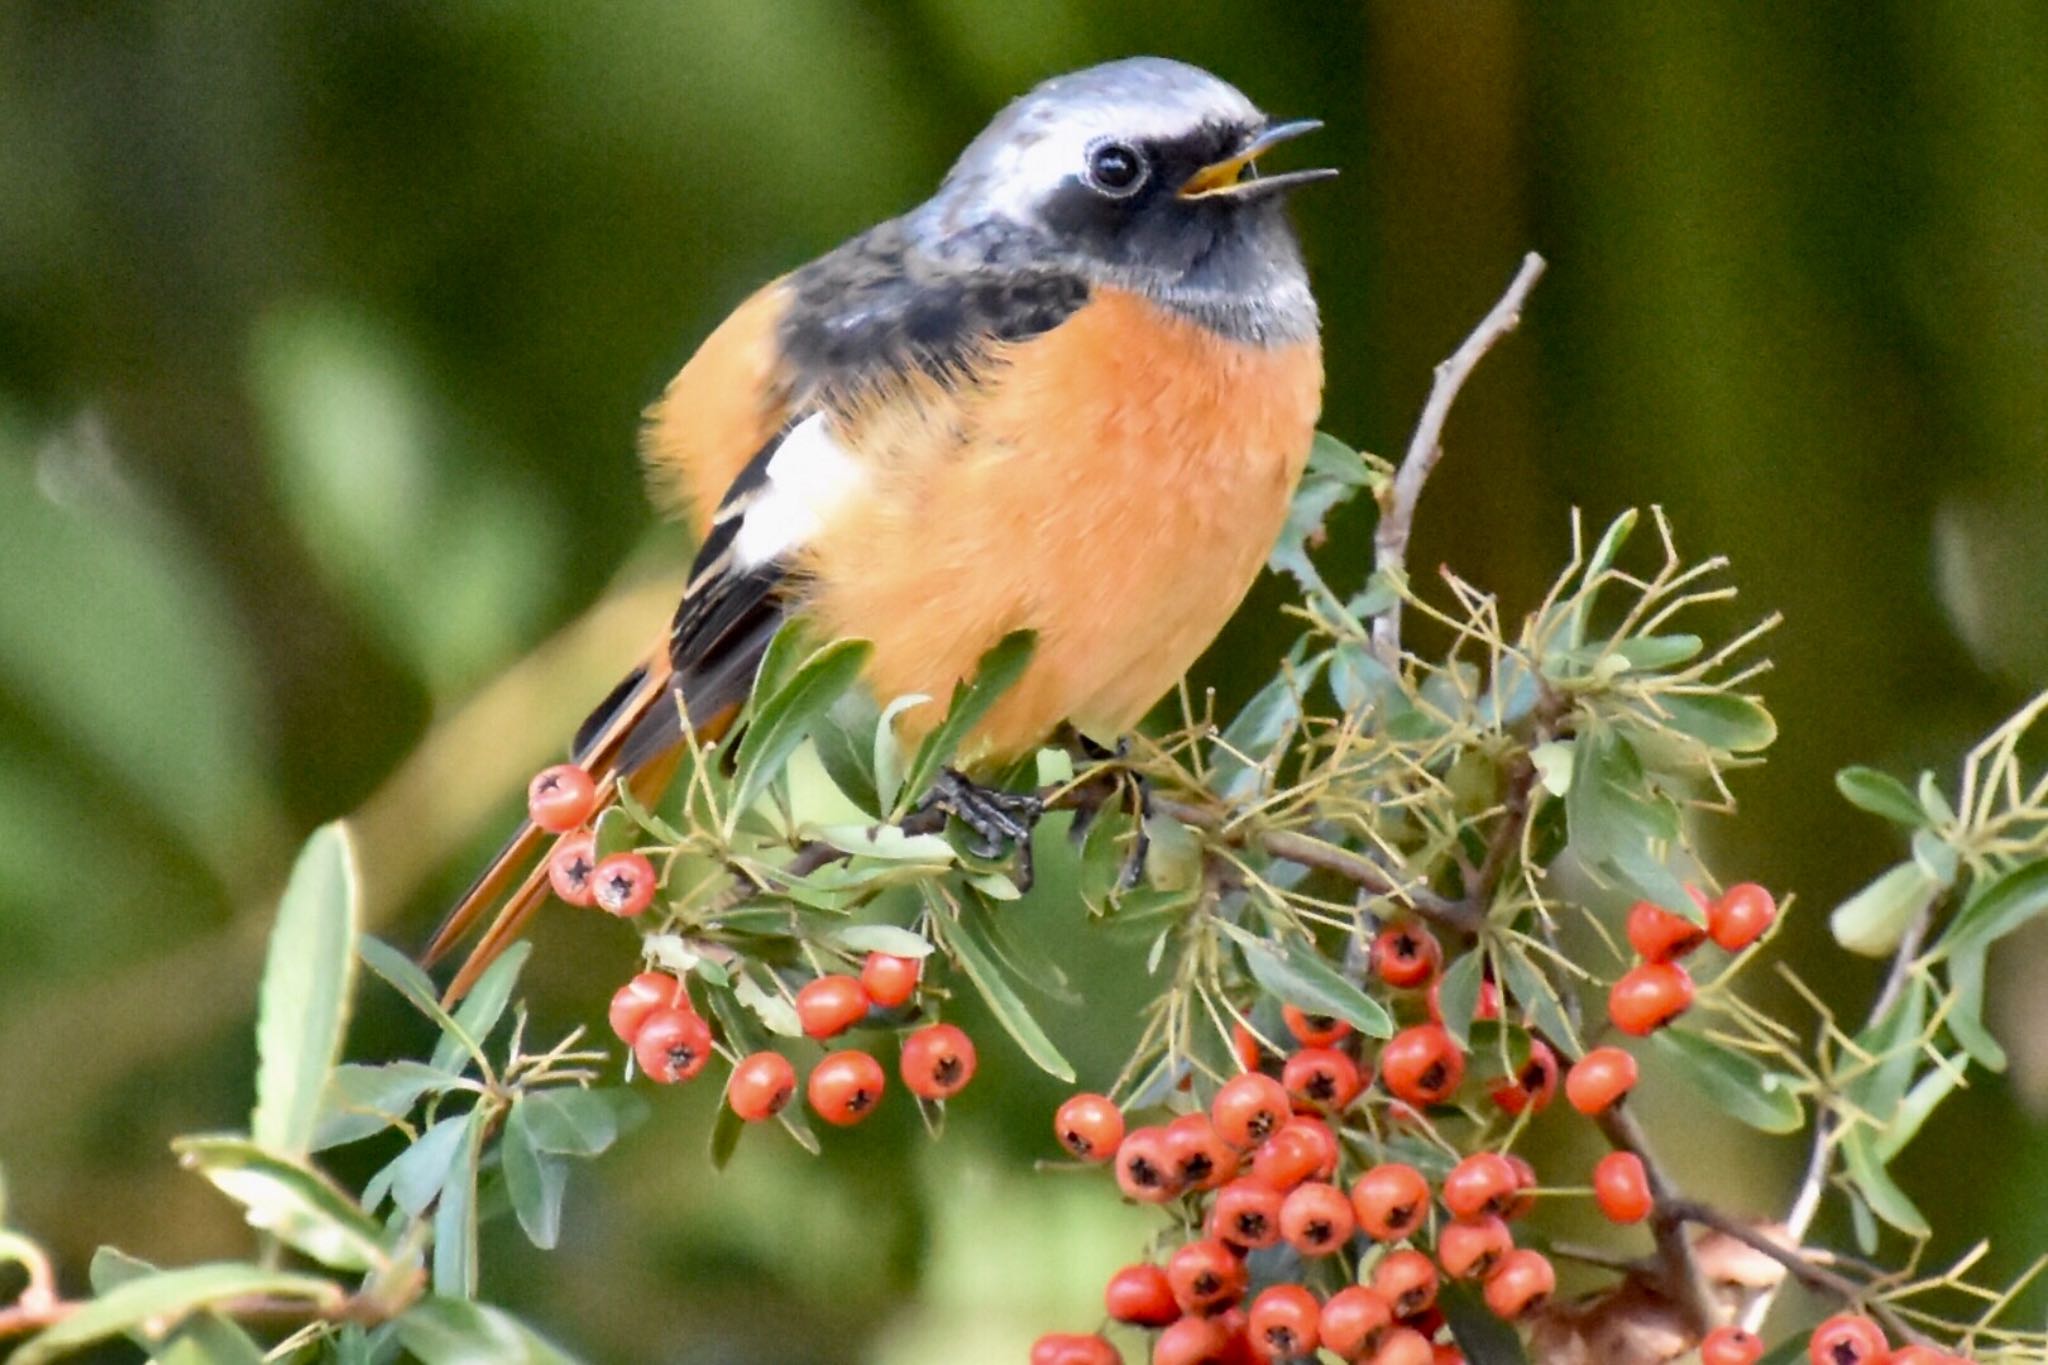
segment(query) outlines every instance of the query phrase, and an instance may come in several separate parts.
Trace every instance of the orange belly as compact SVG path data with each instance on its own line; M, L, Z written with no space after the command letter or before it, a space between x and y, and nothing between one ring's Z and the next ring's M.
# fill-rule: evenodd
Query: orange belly
M1105 740L1130 728L1212 641L1243 598L1278 534L1312 439L1323 379L1316 341L1266 348L1230 341L1129 294L1105 290L1057 329L1002 353L969 393L932 390L918 403L890 402L850 421L842 437L873 468L872 482L805 552L811 609L826 635L865 637L875 645L868 679L879 701L918 692L936 700L903 716L910 738L937 723L951 688L1001 635L1023 627L1039 632L1031 667L969 740L962 761L990 761L1027 751L1066 720Z

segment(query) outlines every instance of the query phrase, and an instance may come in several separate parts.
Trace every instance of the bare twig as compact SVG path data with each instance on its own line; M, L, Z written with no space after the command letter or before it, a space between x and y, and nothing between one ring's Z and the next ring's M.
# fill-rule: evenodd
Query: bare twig
M1641 1161L1654 1203L1651 1226L1661 1268L1662 1288L1683 1315L1695 1336L1704 1336L1716 1323L1715 1309L1679 1212L1683 1205L1669 1179L1650 1148L1647 1137L1625 1104L1608 1109L1597 1120L1603 1135L1614 1149L1632 1153Z
M1375 534L1375 571L1396 579L1403 573L1417 505L1426 481L1442 454L1442 437L1452 404L1479 361L1518 323L1527 298L1547 266L1543 257L1533 252L1526 255L1505 293L1462 344L1436 368L1433 386L1397 473L1381 499L1381 515ZM1395 666L1400 653L1401 605L1398 599L1373 621L1374 649L1389 667Z
M1868 1296L1865 1287L1814 1261L1801 1250L1801 1235L1787 1230L1784 1241L1777 1240L1758 1229L1709 1206L1689 1200L1675 1200L1667 1205L1660 1201L1659 1210L1678 1221L1712 1228L1775 1260L1787 1270L1790 1276L1808 1287L1841 1299L1845 1304L1860 1307L1878 1319L1896 1339L1923 1344L1929 1339L1886 1303ZM1758 1297L1766 1302L1775 1291L1766 1291Z

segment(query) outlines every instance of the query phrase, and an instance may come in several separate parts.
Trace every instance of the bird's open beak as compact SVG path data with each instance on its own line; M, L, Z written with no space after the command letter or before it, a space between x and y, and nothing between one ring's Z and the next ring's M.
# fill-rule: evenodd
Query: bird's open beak
M1339 173L1331 167L1290 172L1275 176L1258 176L1255 159L1277 144L1322 128L1321 121L1310 119L1268 125L1229 157L1201 168L1182 185L1177 196L1185 200L1215 197L1238 199L1260 197L1305 183L1332 178Z

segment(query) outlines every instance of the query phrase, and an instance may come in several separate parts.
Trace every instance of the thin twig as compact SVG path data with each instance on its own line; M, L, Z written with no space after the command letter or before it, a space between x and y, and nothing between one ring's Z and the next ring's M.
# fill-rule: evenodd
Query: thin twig
M1632 1153L1641 1161L1654 1203L1650 1224L1662 1269L1662 1287L1684 1317L1696 1337L1703 1337L1715 1324L1717 1317L1710 1293L1684 1229L1683 1204L1649 1146L1648 1139L1625 1104L1605 1111L1597 1121L1603 1135L1614 1149Z
M1784 1243L1710 1206L1687 1200L1675 1200L1667 1206L1660 1203L1660 1211L1679 1221L1711 1228L1738 1241L1781 1264L1791 1276L1808 1287L1835 1296L1848 1305L1863 1307L1896 1337L1911 1343L1927 1344L1928 1338L1885 1302L1869 1297L1864 1287L1814 1261L1802 1252L1800 1237L1787 1230ZM1776 1291L1767 1289L1759 1298L1769 1298Z
M1397 473L1382 498L1381 516L1375 535L1375 572L1394 580L1403 574L1416 509L1423 487L1442 453L1443 432L1452 406L1462 387L1485 354L1518 324L1526 299L1547 266L1540 254L1528 253L1505 293L1462 344L1436 368L1433 386ZM1374 648L1385 664L1395 667L1400 654L1401 604L1398 599L1373 621Z

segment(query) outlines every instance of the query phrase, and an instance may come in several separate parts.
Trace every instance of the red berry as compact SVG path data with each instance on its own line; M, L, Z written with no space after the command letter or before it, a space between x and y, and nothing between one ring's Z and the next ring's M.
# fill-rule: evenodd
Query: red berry
M1464 1158L1446 1175L1442 1185L1444 1203L1454 1218L1469 1221L1503 1214L1520 1189L1520 1180L1513 1165L1499 1153L1481 1152Z
M1115 1168L1119 1186L1126 1197L1143 1203L1165 1203L1176 1197L1182 1189L1177 1165L1172 1158L1163 1128L1148 1126L1131 1131L1116 1149Z
M1324 1303L1319 1320L1319 1335L1323 1348L1347 1361L1361 1361L1375 1349L1393 1324L1395 1314L1386 1298L1374 1289L1354 1285L1337 1291Z
M1377 936L1371 950L1372 967L1383 982L1397 988L1412 988L1422 985L1436 975L1442 961L1441 945L1429 930L1416 923L1391 925Z
M1183 1245L1168 1258L1166 1273L1175 1300L1185 1312L1199 1314L1222 1308L1242 1297L1248 1277L1243 1263L1223 1242L1213 1239L1203 1239Z
M1356 1064L1348 1055L1335 1049L1318 1047L1299 1050L1289 1057L1282 1070L1282 1084L1296 1102L1312 1107L1341 1110L1349 1106L1362 1090L1364 1084Z
M1054 1131L1062 1146L1074 1157L1085 1162L1098 1163L1112 1159L1124 1138L1125 1125L1122 1113L1106 1096L1082 1092L1065 1100L1055 1115Z
M1257 1036L1243 1022L1232 1022L1232 1049L1242 1071L1256 1071L1261 1063L1263 1048Z
M1497 1020L1500 1015L1500 996L1497 986L1490 980L1482 978L1480 989L1473 1009L1472 1022ZM1441 995L1442 979L1432 982L1427 995L1427 1005L1429 1017L1434 1023L1442 1024Z
M1554 1097L1559 1079L1559 1063L1553 1050L1540 1039L1531 1039L1529 1058L1514 1077L1503 1077L1490 1088L1489 1095L1504 1112L1513 1115L1522 1113L1526 1109L1541 1113Z
M1175 1300L1165 1270L1149 1262L1126 1266L1112 1276L1105 1289L1105 1309L1113 1320L1128 1324L1154 1328L1165 1326L1181 1317L1181 1309Z
M1318 1345L1321 1305L1312 1292L1298 1284L1278 1284L1265 1289L1253 1300L1249 1315L1249 1334L1252 1347L1259 1359L1285 1361L1312 1354Z
M1389 1252L1374 1268L1371 1279L1372 1287L1388 1304L1396 1317L1408 1318L1425 1311L1435 1304L1438 1287L1438 1277L1435 1265L1421 1252L1410 1248Z
M1359 1226L1375 1239L1382 1241L1397 1241L1420 1229L1429 1208L1430 1194L1427 1182L1414 1167L1399 1163L1387 1163L1368 1170L1353 1185L1351 1195Z
M1280 1082L1261 1073L1246 1072L1225 1083L1218 1091L1211 1105L1211 1115L1216 1129L1226 1141L1240 1148L1254 1147L1275 1133L1287 1120L1291 1112L1290 1098Z
M599 861L591 874L592 899L596 907L621 918L635 917L652 905L657 885L656 871L650 861L640 853L625 852L613 854Z
M1468 1365L1466 1354L1455 1345L1448 1343L1437 1343L1432 1346L1432 1365Z
M1884 1334L1873 1321L1860 1315L1843 1314L1827 1319L1814 1331L1809 1343L1809 1358L1813 1365L1879 1365L1887 1360L1889 1348Z
M1487 1216L1471 1222L1452 1222L1442 1226L1437 1234L1436 1255L1443 1272L1454 1279L1484 1279L1513 1248L1512 1236L1505 1222L1497 1216Z
M1303 1046L1332 1046L1353 1032L1352 1024L1333 1016L1311 1015L1292 1005L1283 1005L1282 1012L1283 1021L1290 1034Z
M1669 962L1689 953L1706 939L1706 927L1649 901L1637 901L1628 911L1625 928L1628 942L1647 963Z
M1228 1327L1220 1318L1184 1317L1167 1327L1154 1342L1152 1358L1153 1365L1223 1365L1225 1351L1229 1348L1231 1335Z
M1410 1327L1398 1326L1387 1332L1378 1348L1370 1358L1370 1365L1432 1365L1434 1354L1433 1348L1424 1334Z
M866 1018L870 1002L858 979L845 975L826 975L811 980L798 990L794 1006L804 1034L815 1039L828 1039L843 1033Z
M633 1044L635 1058L640 1068L650 1079L660 1084L673 1084L693 1078L703 1070L713 1052L711 1031L707 1025L693 1010L670 1008L653 1011L642 1022Z
M937 1024L912 1032L903 1043L899 1061L899 1071L906 1087L914 1094L928 1100L948 1100L962 1091L974 1076L977 1063L975 1045L964 1031L951 1024Z
M845 1050L827 1054L812 1070L807 1081L807 1098L811 1107L824 1120L836 1126L851 1126L862 1121L881 1102L886 1086L886 1076L879 1062L865 1051Z
M1742 883L1732 887L1707 908L1708 932L1718 946L1729 952L1739 952L1758 940L1771 927L1777 912L1775 900L1767 889L1753 883Z
M1183 1189L1214 1190L1234 1179L1240 1164L1240 1154L1221 1138L1207 1114L1191 1113L1175 1118L1166 1128L1166 1146L1169 1160Z
M1700 1350L1701 1365L1755 1365L1764 1352L1764 1343L1756 1335L1733 1325L1723 1325L1712 1330L1701 1343Z
M645 1020L654 1010L668 1008L687 1010L692 1009L684 982L666 973L647 971L638 974L614 993L608 1011L608 1021L613 1032L621 1041L631 1045L635 1040Z
M1310 1116L1295 1116L1283 1127L1283 1131L1294 1131L1318 1153L1318 1161L1313 1173L1314 1178L1328 1181L1333 1179L1342 1156L1341 1147L1334 1130L1322 1119Z
M1603 1214L1611 1221L1626 1224L1638 1222L1647 1217L1655 1206L1643 1161L1632 1152L1610 1152L1597 1163L1592 1177L1596 1200Z
M587 772L572 763L551 766L537 774L530 782L528 793L529 817L534 825L552 833L566 833L584 823L595 810L597 802L596 784Z
M1634 1087L1638 1078L1638 1065L1631 1054L1618 1047L1605 1046L1591 1050L1571 1067L1565 1081L1566 1097L1576 1110L1589 1116L1603 1113Z
M737 1064L728 1086L728 1103L737 1116L748 1122L757 1122L774 1116L785 1107L796 1090L796 1075L792 1064L779 1053L764 1051L750 1055Z
M1301 1130L1288 1125L1261 1144L1252 1156L1250 1171L1253 1178L1283 1192L1290 1191L1316 1174L1321 1164L1322 1152L1314 1140Z
M893 1009L904 1005L915 995L923 966L919 959L872 952L866 958L858 981L868 999L884 1009Z
M564 903L581 908L589 908L595 904L593 881L596 865L594 836L587 830L578 830L564 835L557 840L549 856L548 873L551 888Z
M1281 1219L1285 1197L1281 1191L1262 1181L1245 1177L1231 1181L1218 1192L1214 1205L1215 1234L1224 1240L1249 1249L1259 1249L1276 1244L1282 1236Z
M1610 988L1609 1016L1615 1027L1633 1036L1646 1036L1684 1012L1692 1002L1694 989L1690 976L1682 966L1669 962L1643 964L1628 971Z
M1554 1269L1548 1259L1539 1252L1525 1248L1509 1251L1486 1280L1484 1294L1487 1305L1497 1316L1509 1320L1520 1318L1542 1305L1555 1290L1556 1280Z
M1465 1057L1449 1034L1439 1025L1419 1025L1402 1030L1384 1046L1379 1059L1381 1080L1391 1094L1414 1105L1425 1106L1446 1101L1456 1092L1464 1076Z
M1121 1365L1121 1356L1111 1344L1099 1335L1055 1333L1042 1336L1033 1344L1029 1365Z
M1310 1257L1328 1255L1340 1250L1351 1240L1356 1224L1354 1209L1342 1191L1333 1185L1318 1181L1301 1184L1287 1195L1282 1206L1280 1220L1282 1236L1298 1253Z

